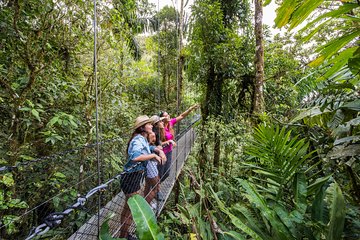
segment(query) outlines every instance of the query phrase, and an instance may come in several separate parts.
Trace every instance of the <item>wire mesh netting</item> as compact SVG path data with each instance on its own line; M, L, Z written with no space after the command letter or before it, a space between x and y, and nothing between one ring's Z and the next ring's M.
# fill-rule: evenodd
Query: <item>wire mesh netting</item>
M190 127L177 141L177 147L173 151L172 159L170 167L168 171L169 173L167 179L161 179L153 188L159 187L159 193L161 193L150 202L150 206L152 207L155 214L159 215L165 205L166 201L169 196L177 178L185 162L185 161L191 150L192 145L195 139L195 131ZM123 211L126 198L124 193L120 192L100 210L100 226L108 215L113 214L114 216L110 219L109 224L110 232L113 237L118 237L121 231L121 228L126 228L129 233L135 232L135 226L131 221L129 226L124 226L125 223L122 220L121 215ZM72 235L69 239L96 239L98 231L98 215L93 215L89 220ZM145 180L142 180L141 192L144 192Z
M114 214L113 218L109 221L110 231L113 236L119 236L121 227L126 228L128 232L135 232L135 226L125 227L123 223L131 216L125 216L121 219L126 198L121 190L122 170L124 164L126 144L123 139L128 139L127 135L120 138L108 140L101 143L101 156L103 161L101 179L103 184L99 184L99 178L95 161L96 153L94 146L81 147L55 155L51 158L47 158L17 167L12 171L16 181L17 189L27 196L26 203L28 207L24 209L19 209L17 215L8 221L0 223L0 233L1 239L34 239L38 238L45 239L97 239L99 227L110 214ZM169 176L149 182L151 187L144 191L151 169L148 169L147 174L143 173L129 178L126 182L131 183L138 181L141 187L140 192L148 200L156 215L160 213L163 208L178 175L190 150L195 138L195 134L191 124L187 126L182 126L183 130L177 137L177 146L173 149L172 160L169 168L163 176ZM21 176L30 176L26 179L16 179L17 171L21 171ZM7 232L13 226L22 231L11 233ZM155 166L156 170L154 175L158 175L158 170ZM41 197L47 195L47 200ZM130 183L128 188L132 188Z
M19 196L23 196L20 203L19 199L13 204L19 204L18 208L12 209L12 217L0 223L0 239L25 239L32 227L35 227L43 222L51 213L63 211L71 204L76 201L81 194L85 193L98 185L98 174L96 170L96 153L93 145L85 145L80 147L68 150L61 153L24 162L20 162L17 167L8 172L1 172L3 179L10 175L14 180L14 190ZM116 138L100 143L103 156L103 179L107 178L121 172L124 157L120 154L124 152L125 144L122 139L127 139L126 134L120 138ZM45 237L54 237L54 239L62 239L56 236L70 234L80 226L83 221L96 212L96 199L91 198L83 208L75 211L64 220L53 233L44 234ZM110 186L102 197L103 201L107 201L111 199L114 193L118 192L119 187L119 183L115 183ZM2 209L1 212L6 215L6 209Z

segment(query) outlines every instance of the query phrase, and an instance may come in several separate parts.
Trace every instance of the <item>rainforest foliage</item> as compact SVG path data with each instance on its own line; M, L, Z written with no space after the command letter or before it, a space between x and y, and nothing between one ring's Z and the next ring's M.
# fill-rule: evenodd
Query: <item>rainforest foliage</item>
M101 181L105 181L122 171L125 159L125 150L134 119L141 114L153 115L164 109L173 116L195 103L201 104L201 123L196 127L197 142L179 180L179 190L172 195L158 221L156 236L180 239L360 239L360 113L359 78L360 64L359 29L360 3L355 0L315 0L309 1L279 0L274 23L264 22L260 37L254 11L251 0L194 0L191 7L187 1L181 1L187 10L181 16L179 9L169 6L159 9L147 0L119 0L97 1L97 48L94 49L93 1L73 0L0 0L0 144L0 183L0 239L24 239L32 227L39 225L49 213L62 211L98 183L96 152L94 147L97 111L101 146ZM96 199L85 208L68 215L63 224L42 237L52 239L64 239L81 226L96 210ZM109 188L101 201L106 202L119 192L119 183ZM263 66L256 60L259 36L264 49ZM265 7L271 0L255 0L257 5ZM270 29L272 25L283 30L275 36ZM262 84L258 84L259 67L263 68ZM96 82L98 86L99 105L96 109ZM97 73L93 67L94 51L96 52ZM263 94L261 102L256 97L259 91Z

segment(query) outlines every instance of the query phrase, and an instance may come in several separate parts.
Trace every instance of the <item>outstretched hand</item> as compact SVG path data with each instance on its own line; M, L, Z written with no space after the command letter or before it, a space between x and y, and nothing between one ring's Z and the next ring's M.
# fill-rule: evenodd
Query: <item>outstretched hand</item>
M192 110L194 110L200 107L200 104L195 104L189 108Z

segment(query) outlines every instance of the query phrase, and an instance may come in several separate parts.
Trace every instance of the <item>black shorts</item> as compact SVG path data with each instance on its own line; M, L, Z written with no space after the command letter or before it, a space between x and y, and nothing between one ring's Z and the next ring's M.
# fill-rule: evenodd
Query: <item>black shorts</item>
M144 175L144 171L136 171L138 172L123 173L125 174L121 175L120 184L121 188L125 194L130 194L139 191L141 186L141 183L143 179Z

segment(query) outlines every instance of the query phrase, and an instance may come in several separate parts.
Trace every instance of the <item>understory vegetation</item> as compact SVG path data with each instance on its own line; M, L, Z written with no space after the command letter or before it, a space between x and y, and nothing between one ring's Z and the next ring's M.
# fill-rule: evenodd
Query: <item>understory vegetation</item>
M255 14L250 0L194 0L191 6L180 0L180 7L166 6L160 9L146 0L123 0L97 1L97 73L93 68L93 2L78 0L5 0L0 3L0 239L25 239L32 227L38 226L49 213L62 211L90 189L120 173L124 165L126 144L130 136L134 119L141 114L153 115L164 109L174 116L196 103L200 104L201 121L196 126L197 140L168 202L158 220L159 236L171 239L360 239L360 93L359 2L354 0L338 1L313 0L309 1L277 0L277 16L274 23L263 22L283 29L282 33L274 35L269 25L263 25L263 83L259 88L258 48ZM90 199L83 208L66 217L61 225L46 233L42 239L66 239L96 212L97 199ZM102 196L102 203L108 202L120 191L119 183L115 181ZM96 130L100 138L101 173L99 176L96 147ZM254 0L263 7L272 0ZM181 127L185 127L192 121L190 116ZM98 107L96 101L96 90L99 96Z

